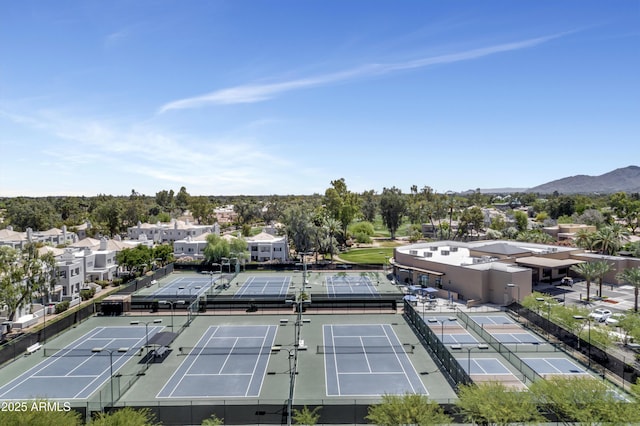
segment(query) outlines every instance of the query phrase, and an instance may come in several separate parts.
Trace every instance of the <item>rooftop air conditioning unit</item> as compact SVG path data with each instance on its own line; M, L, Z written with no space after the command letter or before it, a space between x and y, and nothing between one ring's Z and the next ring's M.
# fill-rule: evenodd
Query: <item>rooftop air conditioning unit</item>
M416 255L418 254L417 250L410 250L410 254L412 255Z
M425 257L429 258L433 256L433 253L431 252L425 252L423 253L424 257Z
M449 250L442 250L441 253L441 255L446 256L448 256L450 254Z
M432 251L437 251L438 247L436 246L431 246L430 249Z
M451 247L450 250L452 252L456 252L458 251L458 247Z

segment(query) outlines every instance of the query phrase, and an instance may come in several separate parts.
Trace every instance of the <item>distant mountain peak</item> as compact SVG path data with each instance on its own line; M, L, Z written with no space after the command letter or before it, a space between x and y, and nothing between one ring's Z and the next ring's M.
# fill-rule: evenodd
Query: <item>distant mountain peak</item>
M640 192L640 166L631 165L623 168L619 168L607 173L598 176L582 175L576 175L556 180L528 189L527 192L546 193L551 193L556 192L566 194L608 193L623 192L629 193Z

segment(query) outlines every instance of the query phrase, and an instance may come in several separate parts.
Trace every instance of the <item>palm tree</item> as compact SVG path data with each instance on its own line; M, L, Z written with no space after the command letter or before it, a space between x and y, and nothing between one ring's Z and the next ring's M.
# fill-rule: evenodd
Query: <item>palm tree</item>
M635 295L634 304L634 311L638 313L638 300L640 285L640 267L635 267L631 268L627 268L622 271L615 276L620 281L631 284L634 288L634 297Z
M576 232L574 242L577 247L583 248L591 251L594 249L594 245L595 233L584 229L581 229Z
M337 220L328 216L323 223L323 227L326 233L328 239L328 243L330 252L330 257L331 263L333 263L334 247L335 247L334 242L336 234L341 231L341 223Z
M628 239L629 233L624 227L616 223L615 224L603 227L597 231L594 240L594 246L598 248L602 254L612 255L620 249L624 240Z
M610 263L605 260L599 260L592 263L595 265L597 279L599 284L599 295L602 296L602 283L605 275L611 270L612 266Z
M585 279L586 283L586 300L588 304L590 297L590 285L593 280L598 277L598 268L595 262L584 262L579 264L573 265L570 269L580 275Z

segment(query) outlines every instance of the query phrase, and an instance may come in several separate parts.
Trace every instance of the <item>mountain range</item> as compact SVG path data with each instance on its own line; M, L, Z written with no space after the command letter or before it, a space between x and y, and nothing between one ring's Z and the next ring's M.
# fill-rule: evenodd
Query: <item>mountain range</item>
M619 192L634 193L640 193L640 167L631 165L623 168L619 168L607 173L597 176L583 175L579 175L562 178L527 189L519 188L481 189L481 193L514 193L519 192L550 193L557 192L563 194L586 194L597 193L606 194Z

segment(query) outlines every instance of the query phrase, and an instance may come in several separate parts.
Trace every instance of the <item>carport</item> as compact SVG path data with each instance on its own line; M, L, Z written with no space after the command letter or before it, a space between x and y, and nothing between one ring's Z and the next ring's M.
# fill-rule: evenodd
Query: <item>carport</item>
M564 277L569 275L570 267L577 264L584 263L582 260L570 259L557 259L532 256L515 259L518 266L526 267L532 270L532 279L533 283L544 282L551 283L555 280L560 280Z

